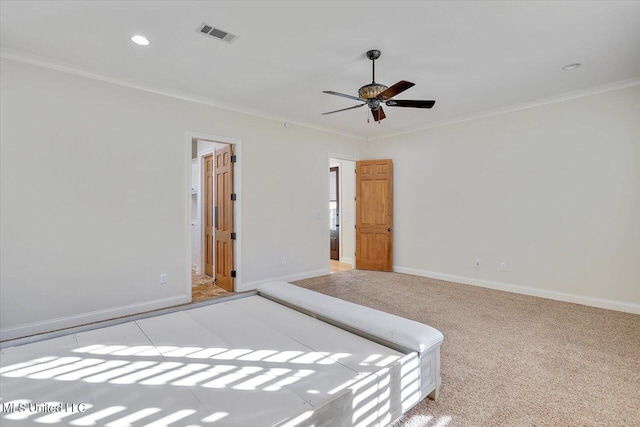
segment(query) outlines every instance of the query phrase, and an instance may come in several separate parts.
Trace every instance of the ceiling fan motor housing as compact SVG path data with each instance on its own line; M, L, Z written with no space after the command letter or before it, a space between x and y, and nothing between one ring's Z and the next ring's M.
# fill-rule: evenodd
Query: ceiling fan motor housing
M374 49L366 52L367 59L374 60L379 58L381 54L380 50Z
M375 82L370 84L363 86L358 90L358 94L360 98L367 100L377 98L377 96L388 88L387 86Z

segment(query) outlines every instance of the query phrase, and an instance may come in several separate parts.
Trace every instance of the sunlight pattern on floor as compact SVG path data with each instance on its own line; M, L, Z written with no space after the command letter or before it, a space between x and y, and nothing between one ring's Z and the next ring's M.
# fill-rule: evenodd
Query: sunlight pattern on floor
M330 402L338 401L349 407L353 424L360 427L391 421L401 414L390 413L395 398L410 402L418 400L415 355L406 355L338 329L296 312L287 332L270 331L270 326L263 322L218 334L217 319L201 310L188 314L177 314L128 323L23 346L3 349L0 364L2 383L0 422L9 426L51 425L124 427L133 425L158 426L192 426L283 425L299 427L309 425L317 410ZM273 335L274 347L251 347L248 342L268 342L263 336L268 332ZM28 406L68 407L57 412L42 410L18 410ZM309 333L309 320L319 323L320 333ZM395 387L402 387L393 393L392 377L405 376ZM400 401L396 407L409 405Z

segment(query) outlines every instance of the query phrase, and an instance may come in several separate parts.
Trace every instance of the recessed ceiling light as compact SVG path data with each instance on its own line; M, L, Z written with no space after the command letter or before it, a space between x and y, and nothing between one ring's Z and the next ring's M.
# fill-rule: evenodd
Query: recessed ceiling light
M576 69L580 67L582 65L579 63L574 63L572 64L566 65L562 67L562 70L567 71Z
M139 35L136 35L130 38L135 43L139 45L146 46L150 44L149 40L143 36Z

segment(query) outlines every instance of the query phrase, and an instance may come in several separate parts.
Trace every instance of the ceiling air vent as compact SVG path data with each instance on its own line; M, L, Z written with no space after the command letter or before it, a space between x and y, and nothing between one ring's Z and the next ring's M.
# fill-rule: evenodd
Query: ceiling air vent
M201 33L212 37L226 42L231 43L236 40L238 36L225 31L207 24L203 23L198 27L197 31Z

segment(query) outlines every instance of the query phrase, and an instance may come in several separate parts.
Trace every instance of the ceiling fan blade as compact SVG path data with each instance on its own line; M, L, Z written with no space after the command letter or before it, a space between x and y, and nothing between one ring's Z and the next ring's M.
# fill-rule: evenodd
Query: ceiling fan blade
M376 109L372 110L372 114L375 121L379 121L385 118L386 116L382 107L383 106L381 106Z
M355 106L342 109L329 112L323 113L322 114L322 115L326 115L335 113L349 110L361 107L367 104L361 104Z
M428 109L433 107L435 103L435 100L391 100L384 103L388 106L395 107L401 107L422 108L426 108Z
M377 98L381 100L387 100L400 93L410 88L415 85L414 83L402 80L387 89L379 94Z
M323 91L323 93L334 95L350 99L358 101L364 101L363 99L353 96L345 94L332 91Z

